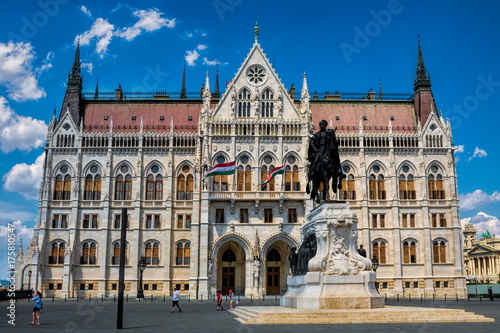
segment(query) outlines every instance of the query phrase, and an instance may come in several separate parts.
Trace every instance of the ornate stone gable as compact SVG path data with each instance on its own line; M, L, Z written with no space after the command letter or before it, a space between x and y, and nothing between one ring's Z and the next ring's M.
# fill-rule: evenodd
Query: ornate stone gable
M243 120L256 120L260 119L279 120L295 120L300 118L299 112L287 92L285 88L263 51L259 43L255 42L252 48L240 67L215 110L212 116L212 121L240 119Z

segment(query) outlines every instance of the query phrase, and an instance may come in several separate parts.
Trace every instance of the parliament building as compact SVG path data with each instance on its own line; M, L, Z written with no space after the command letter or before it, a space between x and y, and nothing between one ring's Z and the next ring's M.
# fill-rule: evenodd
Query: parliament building
M27 249L19 251L17 259L17 281L26 288L29 284L47 296L64 297L112 296L118 292L120 248L125 247L125 293L134 298L139 287L138 261L144 258L143 286L145 297L168 295L175 285L183 295L200 298L233 289L237 295L259 297L286 293L290 266L287 257L293 247L299 248L301 240L300 228L315 205L306 192L308 143L321 120L326 120L329 128L336 129L342 169L346 176L336 199L347 202L358 218L358 242L364 246L368 258L378 258L377 282L380 294L390 296L466 296L462 233L459 217L456 169L450 123L438 115L419 41L413 93L397 94L369 91L365 93L309 92L306 74L297 78L303 82L298 92L293 85L285 88L256 38L248 54L223 92L219 91L218 74L211 84L208 72L201 92L186 92L185 68L180 92L123 92L120 86L113 92L83 92L79 45L76 50L60 114L50 120L35 232ZM215 164L235 161L235 174L202 178ZM263 186L270 170L285 165L285 171ZM121 223L127 224L126 243L120 240Z

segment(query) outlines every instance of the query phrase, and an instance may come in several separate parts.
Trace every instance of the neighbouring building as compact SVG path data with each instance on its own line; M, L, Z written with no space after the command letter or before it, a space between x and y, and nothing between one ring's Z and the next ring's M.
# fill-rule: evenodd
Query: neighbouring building
M378 257L377 282L382 295L465 295L462 232L459 219L456 172L450 123L437 114L429 76L425 67L419 41L417 67L413 93L397 94L369 91L365 93L309 92L305 73L300 93L292 85L286 90L256 38L248 54L223 93L219 92L218 75L212 90L208 74L201 92L186 92L185 68L181 92L128 93L119 88L114 92L83 92L78 45L60 113L49 125L42 183L40 191L39 214L34 236L27 250L18 254L18 279L25 287L31 270L31 285L51 296L109 296L117 293L120 246L126 246L126 293L134 296L138 287L138 261L144 256L147 266L143 275L145 296L168 294L174 285L184 294L194 297L232 289L238 294L252 297L285 293L289 264L287 258L291 248L300 246L300 229L314 205L305 192L308 142L323 118L337 131L343 170L347 176L337 199L347 201L359 219L359 240L370 257ZM236 161L234 175L213 176L202 182L202 177L215 164ZM260 186L272 168L283 165L285 173L274 178L265 187ZM120 243L120 225L127 222L127 243ZM122 208L127 208L127 216L122 216Z
M490 237L484 237L477 241L477 231L472 224L467 224L463 230L464 238L464 268L467 280L482 283L496 283L500 278L500 238L494 236Z

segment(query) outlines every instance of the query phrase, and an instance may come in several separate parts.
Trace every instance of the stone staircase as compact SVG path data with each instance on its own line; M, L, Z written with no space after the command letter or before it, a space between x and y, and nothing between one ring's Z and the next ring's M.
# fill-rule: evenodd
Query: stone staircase
M230 313L235 315L237 320L243 324L266 324L270 325L293 324L365 324L388 323L434 323L457 322L494 322L494 318L489 318L459 309L426 308L418 307L388 306L384 308L375 309L333 310L300 310L275 306L256 306L254 307L239 307Z

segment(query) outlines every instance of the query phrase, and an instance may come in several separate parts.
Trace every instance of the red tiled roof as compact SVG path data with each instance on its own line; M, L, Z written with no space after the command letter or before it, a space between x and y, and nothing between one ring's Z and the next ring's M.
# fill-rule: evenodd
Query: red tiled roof
M141 116L143 119L143 131L166 132L170 131L170 127L172 116L175 128L174 132L197 132L199 115L203 104L183 103L156 103L126 102L124 103L90 103L85 106L84 128L86 132L101 132L108 131L112 118L113 122L113 131L120 132L138 132L141 122ZM159 120L162 115L164 120ZM131 119L135 116L135 120ZM188 117L192 117L190 121Z
M341 101L337 102L325 103L318 104L312 102L310 106L315 127L319 128L319 122L323 119L337 128L338 133L347 132L359 131L360 118L367 117L362 121L363 127L365 132L374 132L387 131L390 117L393 117L392 126L394 132L415 132L414 107L413 102L386 102L368 101L352 102ZM335 120L337 116L339 120Z

